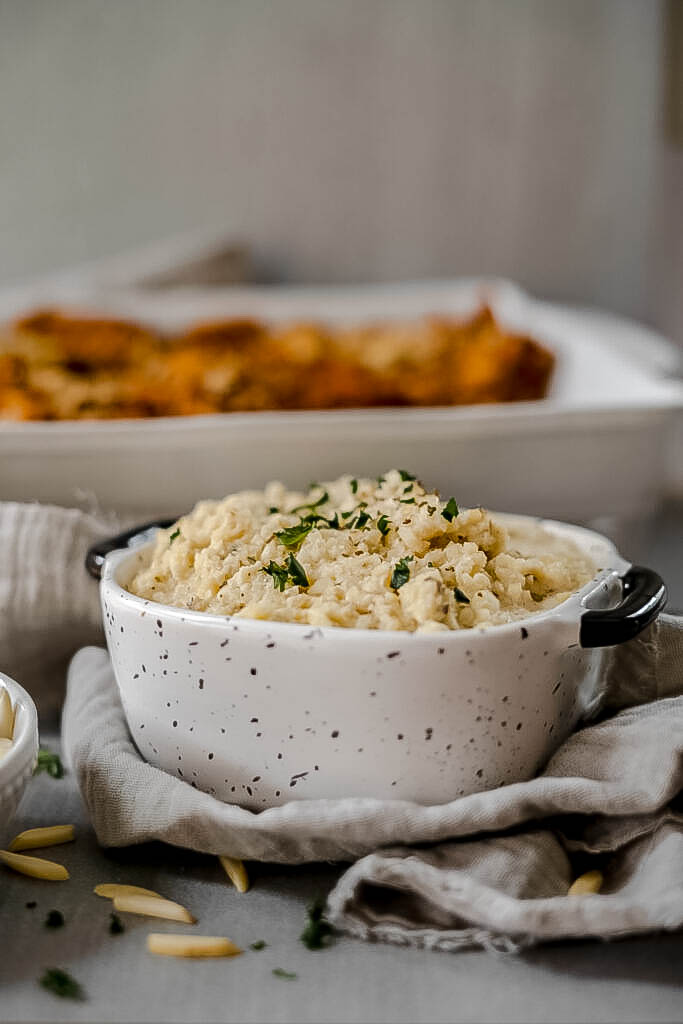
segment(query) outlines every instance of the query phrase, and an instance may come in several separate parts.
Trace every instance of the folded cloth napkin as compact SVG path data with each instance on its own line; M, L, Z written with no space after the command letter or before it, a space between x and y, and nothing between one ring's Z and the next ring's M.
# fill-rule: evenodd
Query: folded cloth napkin
M122 528L112 517L96 516L75 508L69 509L35 503L1 502L0 507L0 646L2 671L16 678L30 691L43 717L58 711L62 704L67 664L75 650L84 644L101 642L103 637L97 585L85 572L84 561L87 549L97 540Z
M612 715L571 735L537 778L431 807L404 802L363 799L297 801L258 813L225 804L144 762L130 737L107 653L93 646L80 651L70 665L62 735L68 760L76 774L101 844L118 847L155 839L209 853L284 863L326 860L354 861L328 897L328 917L337 928L359 937L450 950L471 946L515 950L539 941L586 936L608 938L682 926L683 917L683 620L664 615L644 634L619 650L612 662L608 698ZM594 867L605 875L601 895L567 895L573 877Z

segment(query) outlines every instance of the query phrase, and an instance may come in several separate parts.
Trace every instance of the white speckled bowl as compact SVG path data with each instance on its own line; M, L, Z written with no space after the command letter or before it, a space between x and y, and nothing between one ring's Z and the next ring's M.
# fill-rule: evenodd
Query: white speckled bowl
M35 767L38 751L38 725L36 708L29 694L11 678L0 672L0 687L6 687L15 710L15 718L12 750L0 762L0 843L4 844L9 837L12 822L21 798Z
M592 581L556 608L517 622L489 628L427 634L307 626L225 617L151 603L123 589L150 553L151 545L108 553L103 564L101 594L107 641L131 733L142 755L151 763L218 797L256 810L304 798L375 797L439 804L460 795L531 777L578 722L599 706L603 692L605 646L633 636L656 616L666 594L660 579L647 570L631 568L604 536L577 527L544 521L545 528L576 541L600 569Z

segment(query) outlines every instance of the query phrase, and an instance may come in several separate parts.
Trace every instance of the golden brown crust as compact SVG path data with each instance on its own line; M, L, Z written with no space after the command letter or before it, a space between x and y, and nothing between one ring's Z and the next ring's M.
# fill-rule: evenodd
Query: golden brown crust
M451 405L540 399L545 396L554 363L554 356L531 338L506 332L485 306L467 321L435 316L413 323L384 323L338 328L303 322L277 328L246 318L203 323L170 338L145 326L121 320L79 317L51 310L38 311L14 321L0 338L0 419L31 420L140 418L236 411Z

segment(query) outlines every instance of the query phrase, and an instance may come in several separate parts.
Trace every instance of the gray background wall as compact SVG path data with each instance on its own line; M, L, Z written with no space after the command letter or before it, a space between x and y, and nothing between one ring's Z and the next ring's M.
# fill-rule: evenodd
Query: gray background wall
M218 227L253 246L260 277L301 281L358 281L485 272L510 276L540 295L604 306L645 320L683 338L683 156L665 136L662 115L662 53L666 8L656 0L191 0L0 0L0 282L75 263L188 229Z

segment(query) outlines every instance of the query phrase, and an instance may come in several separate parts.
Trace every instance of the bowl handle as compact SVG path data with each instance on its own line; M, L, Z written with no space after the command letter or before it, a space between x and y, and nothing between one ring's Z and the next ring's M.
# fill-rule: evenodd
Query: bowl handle
M89 574L97 580L101 579L102 569L106 556L113 551L134 546L147 540L152 531L168 528L176 522L178 517L173 518L154 520L145 524L138 525L113 537L97 542L88 549L85 559L85 566Z
M647 568L633 565L622 577L622 598L618 605L611 609L586 611L581 618L579 639L581 648L590 648L617 645L633 638L654 621L666 602L667 592L665 585L657 573Z

